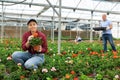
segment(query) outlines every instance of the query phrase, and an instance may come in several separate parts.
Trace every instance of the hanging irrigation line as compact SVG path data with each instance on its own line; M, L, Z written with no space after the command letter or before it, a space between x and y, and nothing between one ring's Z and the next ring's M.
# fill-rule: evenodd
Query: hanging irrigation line
M23 0L23 1L11 4L4 4L4 6L10 6L23 3L24 2L28 0ZM5 2L6 1L2 0L1 2ZM0 5L2 5L1 3Z

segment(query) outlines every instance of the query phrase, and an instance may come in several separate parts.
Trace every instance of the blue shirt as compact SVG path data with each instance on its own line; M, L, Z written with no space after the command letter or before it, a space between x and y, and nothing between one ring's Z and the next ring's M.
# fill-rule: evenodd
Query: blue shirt
M106 21L102 21L100 25L102 27L107 27L111 25L113 23L111 21L107 20ZM102 34L112 34L111 29L107 30L104 30Z

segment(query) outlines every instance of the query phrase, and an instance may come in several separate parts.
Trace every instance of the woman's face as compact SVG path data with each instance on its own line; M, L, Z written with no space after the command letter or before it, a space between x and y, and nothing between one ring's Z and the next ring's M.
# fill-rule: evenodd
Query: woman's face
M29 30L32 32L36 32L37 30L37 25L38 27L37 23L36 23L33 21L31 21L28 25Z

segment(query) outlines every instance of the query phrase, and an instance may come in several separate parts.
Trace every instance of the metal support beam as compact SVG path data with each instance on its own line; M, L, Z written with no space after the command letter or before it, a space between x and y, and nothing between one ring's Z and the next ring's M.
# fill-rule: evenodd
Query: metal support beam
M91 11L91 18L90 31L90 42L94 41L93 40L93 11Z
M31 7L31 5L33 1L34 0L31 0L31 4L30 2L29 7Z
M72 17L69 17L69 18L63 17L61 16L61 19L64 19L64 20L62 20L62 22L70 22L69 20L72 20L73 19L73 20L76 19L76 20L91 20L91 19L84 19L84 18L80 18L80 19L72 18ZM42 19L45 17L46 18L47 17L47 18L51 18L52 16L49 16L47 15L45 16L45 15L44 16L42 15L40 16L41 18L40 21L52 21L52 20L41 20ZM17 14L17 13L5 13L5 15L7 16L7 15L11 15L11 16L20 16L20 14ZM31 17L32 16L32 17L36 17L36 15L30 15L30 14L22 14L23 17ZM11 19L16 19L19 20L21 18L17 17L15 18L15 17L6 17L4 16L4 18L11 18ZM93 21L100 21L101 19L99 20L98 19L93 19ZM120 22L120 21L115 21L115 20L114 21L112 20L112 22ZM57 16L54 16L54 18L58 18ZM27 20L26 18L22 18L22 19ZM0 12L0 14L2 14L2 12ZM7 22L10 22L6 20ZM14 22L17 20L14 20ZM0 15L1 17L2 15ZM56 22L58 22L58 20ZM68 21L67 20L68 19ZM11 20L10 20L11 21Z
M117 36L119 39L119 22L117 22L117 28L118 26L117 31Z
M76 8L68 6L61 6L62 9L72 9L73 11L73 9L85 11L91 11L104 13L117 14L118 14L119 16L120 12L114 11L110 12L112 11L108 11L98 10L89 9L81 8ZM44 6L48 7L46 6L53 7L55 9L55 8L59 8L59 6L57 5L53 5L51 6L47 4L33 3L31 5L40 6ZM2 0L0 2L13 3L19 4L18 3L17 1ZM29 2L24 2L21 4L28 5L31 3ZM55 11L56 11L57 10L55 10Z
M76 32L78 37L78 28L79 30L78 25L79 23L76 23Z
M49 0L46 0L52 8L56 13L58 16L60 15L56 10L54 6L51 4Z
M100 0L99 3L95 6L93 10L95 10L97 7L101 2Z
M102 35L102 31L97 32L99 33L99 37L98 39L100 42ZM100 20L99 22L99 26L101 24Z
M61 44L61 4L62 0L59 0L59 21L58 34L58 54L60 54Z
M43 10L40 11L37 15L37 17L43 13L43 12L47 11L50 7L44 7Z
M52 42L54 42L54 32L55 20L55 12L53 10L53 14L52 25L53 25L52 30L52 34L51 32L52 36Z
M3 42L4 32L4 21L3 23L4 17L4 10L3 12L4 8L3 10L4 6L4 3L2 1L2 18L1 16L2 20L1 33L1 44Z
M20 29L20 40L22 40L22 13L20 17L21 19L20 24L21 22Z
M112 11L118 4L117 2L111 9L110 11L112 12Z

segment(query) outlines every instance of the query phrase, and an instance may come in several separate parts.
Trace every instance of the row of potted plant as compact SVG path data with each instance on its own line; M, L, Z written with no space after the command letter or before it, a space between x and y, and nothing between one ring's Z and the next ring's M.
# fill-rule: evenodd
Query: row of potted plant
M75 43L70 41L62 41L61 46L61 54L58 54L57 51L57 41L54 42L48 41L48 51L45 56L45 62L44 64L39 66L39 69L35 70L24 70L20 65L16 65L12 60L11 56L10 56L14 51L21 50L21 41L16 39L8 39L4 40L4 43L0 43L0 47L1 52L0 57L0 79L5 80L46 80L94 80L92 79L101 80L116 80L120 79L120 58L119 51L120 47L116 45L118 52L116 53L110 50L110 46L108 45L109 50L107 53L103 53L102 50L102 42L100 42L96 41L92 43L88 42ZM115 57L116 56L118 57Z

